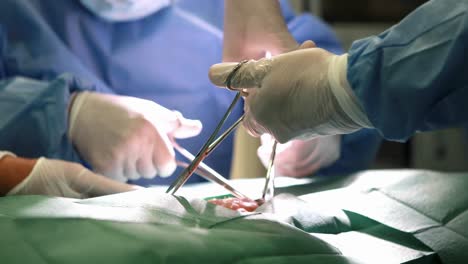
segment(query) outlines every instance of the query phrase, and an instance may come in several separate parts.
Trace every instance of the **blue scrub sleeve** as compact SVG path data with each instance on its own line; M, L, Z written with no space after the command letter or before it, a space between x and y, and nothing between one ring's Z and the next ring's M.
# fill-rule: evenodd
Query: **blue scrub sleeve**
M84 83L70 75L65 74L51 81L40 81L29 78L19 77L2 78L0 81L0 149L4 150L8 150L19 156L33 158L43 156L71 161L82 162L67 136L68 122L68 105L71 94L82 90L95 90L92 86Z
M68 104L73 93L85 90L104 92L111 91L100 82L87 83L84 78L80 78L66 73L60 75L56 72L76 72L83 76L87 73L81 64L77 63L68 50L56 44L59 40L50 33L42 33L48 36L38 36L40 30L34 31L34 23L22 25L24 27L13 27L14 20L3 17L0 24L0 149L11 151L20 156L34 158L42 156L83 163L67 137L68 121ZM31 29L28 34L25 30L29 25Z
M288 29L294 37L296 41L300 44L307 40L313 40L317 46L326 49L326 50L335 54L342 54L343 50L341 45L332 29L326 24L318 18L311 15L312 14L304 13L287 20Z
M348 69L348 79L356 95L362 104L372 124L388 140L405 141L416 132L463 125L467 125L468 99L468 62L466 50L468 43L468 1L450 0L432 0L417 9L396 25L377 36L370 37L354 42L349 52Z

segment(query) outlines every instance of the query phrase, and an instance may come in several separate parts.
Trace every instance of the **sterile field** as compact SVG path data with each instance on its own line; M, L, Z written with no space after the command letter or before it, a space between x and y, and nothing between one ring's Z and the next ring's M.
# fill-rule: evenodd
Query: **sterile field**
M126 193L84 200L38 196L5 197L0 200L1 254L5 263L77 263L90 262L117 263L398 263L464 263L468 257L468 235L466 227L468 223L468 196L466 189L468 182L468 173L445 174L425 171L404 170L370 171L344 177L301 179L277 178L277 196L252 213L241 213L207 203L202 197L225 194L225 190L214 184L206 183L183 188L178 196L165 195L162 186ZM232 184L254 196L259 194L263 179L234 180Z

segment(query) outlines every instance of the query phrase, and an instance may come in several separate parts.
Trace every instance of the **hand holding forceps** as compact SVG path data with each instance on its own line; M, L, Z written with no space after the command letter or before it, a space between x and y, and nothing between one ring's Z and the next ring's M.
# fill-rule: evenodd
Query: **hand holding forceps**
M216 137L232 111L232 110L241 97L241 93L239 90L235 97L220 121L215 129L198 154L194 157L192 161L169 187L166 192L170 194L174 194L188 179L200 165L205 166L202 162L240 123L244 119L244 115L243 115L223 133L217 138ZM274 161L276 146L276 142L275 142L270 160L264 189L262 197L263 200L271 198L273 195L274 186L273 181L273 175L272 170ZM233 90L231 87L231 83L236 73L248 60L245 60L238 63L229 74L226 80L226 85L228 89ZM233 188L229 188L220 181L214 181L221 185L237 197L242 198L246 197ZM176 149L185 156L188 157L181 152L180 146L175 144Z

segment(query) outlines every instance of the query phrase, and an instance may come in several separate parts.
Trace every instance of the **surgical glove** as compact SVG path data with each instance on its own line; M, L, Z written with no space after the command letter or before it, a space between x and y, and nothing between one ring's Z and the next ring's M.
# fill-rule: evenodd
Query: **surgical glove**
M169 110L151 101L132 97L86 92L81 92L74 98L70 112L69 137L82 157L91 165L96 172L120 181L135 180L141 177L152 178L158 175L163 177L172 175L176 167L175 155L170 138L186 138L198 135L202 128L200 121L185 119L180 113Z
M259 136L265 133L272 134L281 144L296 138L312 138L321 135L330 135L350 133L364 127L372 127L362 107L353 93L347 81L347 54L338 56L319 48L306 48L255 61L252 60L242 65L234 75L231 81L231 87L243 91L246 96L244 105L246 116L244 125L252 135ZM218 86L224 87L228 76L238 63L221 63L212 66L209 73L211 81Z
M310 176L315 172L320 169L328 166L335 162L340 157L341 143L341 136L339 135L322 137L305 140L292 140L284 144L278 144L276 150L275 163L274 163L276 175L293 177L299 177ZM274 140L272 136L264 133L261 137L262 144L258 149L257 153L265 168L268 164L271 153Z
M99 196L129 191L137 189L138 187L115 181L93 173L78 163L65 162L65 161L40 158L37 161L29 175L11 190L7 195L43 195L58 196L74 198L83 198Z

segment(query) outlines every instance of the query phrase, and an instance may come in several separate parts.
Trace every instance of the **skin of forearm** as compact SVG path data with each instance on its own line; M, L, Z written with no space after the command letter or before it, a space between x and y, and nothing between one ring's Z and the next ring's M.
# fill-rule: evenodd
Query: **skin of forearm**
M36 159L28 159L20 158L9 156L5 156L0 159L0 195L4 196L18 184L28 176L32 170L36 162Z
M225 44L224 42L223 61L236 61L241 59L262 58L266 50L271 51L273 55L286 51L282 48L294 49L298 46L294 39L289 33L286 24L282 16L280 6L278 0L226 0L225 5L224 36ZM280 51L275 49L281 48Z

